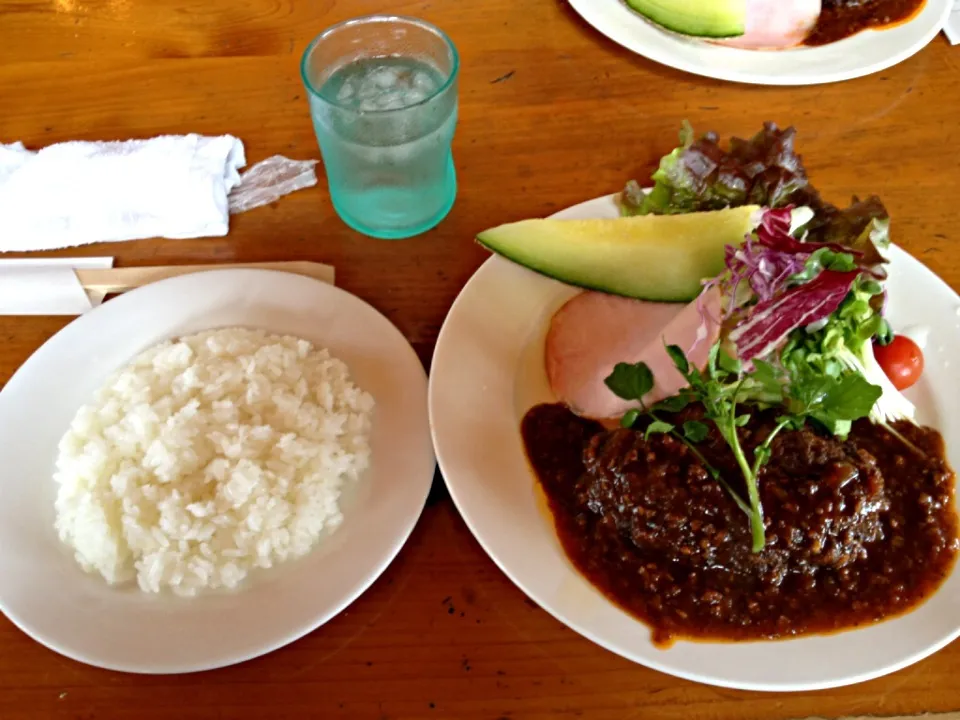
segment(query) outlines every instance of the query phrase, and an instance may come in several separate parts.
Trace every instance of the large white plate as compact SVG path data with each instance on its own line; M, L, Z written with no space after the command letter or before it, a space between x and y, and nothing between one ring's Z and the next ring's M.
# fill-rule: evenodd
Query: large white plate
M290 643L326 622L360 595L388 565L408 537L425 503L435 468L427 414L426 376L420 361L401 333L372 307L344 291L302 276L257 270L226 270L193 274L163 281L116 298L73 322L43 345L18 371L0 393L0 607L14 623L38 641L73 659L110 669L148 673L170 673L210 669L246 660ZM53 530L55 489L52 474L59 439L78 410L107 376L149 346L174 336L225 326L242 326L304 337L346 362L356 383L375 397L371 468L351 490L344 490L344 523L305 558L251 574L242 589L188 599L144 594L135 589L111 589L100 577L84 573Z
M926 46L942 29L952 7L953 0L927 0L924 8L909 22L883 30L869 30L835 43L818 47L802 47L781 51L753 51L721 46L667 32L646 20L620 0L569 0L571 6L590 24L600 32L621 45L656 62L684 71L717 79L747 83L773 85L809 85L847 80L877 72L902 62Z
M960 634L960 572L955 572L930 600L906 616L855 631L775 642L724 643L678 642L666 651L652 645L649 628L610 602L580 575L565 555L525 455L519 429L524 412L537 403L554 401L543 368L544 339L551 315L578 290L532 272L499 257L492 257L479 269L460 294L443 325L433 359L430 386L431 423L439 464L458 509L483 548L515 584L560 621L598 644L633 661L679 677L727 687L761 690L812 690L863 681L902 668L938 650ZM960 446L960 400L954 363L960 355L960 299L946 284L906 253L894 247L890 255L891 322L899 329L922 323L930 328L924 377L909 393L918 406L920 421L940 428L956 468ZM611 196L580 204L557 215L568 218L616 217L617 211Z

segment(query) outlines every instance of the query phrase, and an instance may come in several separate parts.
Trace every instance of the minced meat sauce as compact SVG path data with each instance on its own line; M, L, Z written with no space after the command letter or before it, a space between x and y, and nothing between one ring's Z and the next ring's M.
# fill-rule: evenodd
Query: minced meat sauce
M850 628L907 611L932 594L951 570L958 547L953 473L946 462L942 437L936 431L901 422L896 427L921 453L899 441L885 429L865 421L857 422L845 443L810 429L781 432L772 443L772 457L759 476L766 527L766 547L753 554L748 518L684 443L669 435L655 434L644 440L642 431L631 429L606 430L600 424L578 417L561 405L540 405L527 412L521 428L528 456L549 501L560 541L579 570L611 599L652 627L656 643L667 644L674 638L737 639L774 638ZM696 448L746 498L733 454L710 422L711 434ZM774 426L776 415L756 413L739 435L748 457ZM671 419L677 423L702 417L702 407L692 405Z
M877 29L901 23L913 18L925 4L925 0L824 0L819 18L815 28L805 41L804 45L815 46L828 44L853 35L867 29Z

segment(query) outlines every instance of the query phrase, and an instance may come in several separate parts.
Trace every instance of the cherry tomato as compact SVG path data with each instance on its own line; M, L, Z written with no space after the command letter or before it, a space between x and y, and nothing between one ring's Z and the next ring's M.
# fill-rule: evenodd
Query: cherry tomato
M914 385L923 372L924 360L922 352L918 345L909 338L902 335L896 335L887 346L875 345L874 352L877 362L895 387L899 390L904 390Z

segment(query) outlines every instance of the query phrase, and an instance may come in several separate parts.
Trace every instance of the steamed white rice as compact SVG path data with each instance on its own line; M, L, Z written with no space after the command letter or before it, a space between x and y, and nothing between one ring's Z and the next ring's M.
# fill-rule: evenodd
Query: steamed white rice
M62 541L72 547L81 566L115 585L136 579L141 590L191 596L204 589L235 588L254 567L264 568L308 553L322 535L342 523L339 500L343 483L355 481L370 463L369 437L374 399L351 382L346 365L305 340L241 328L203 332L152 347L107 380L90 404L81 408L60 443L55 475L58 486L56 528Z

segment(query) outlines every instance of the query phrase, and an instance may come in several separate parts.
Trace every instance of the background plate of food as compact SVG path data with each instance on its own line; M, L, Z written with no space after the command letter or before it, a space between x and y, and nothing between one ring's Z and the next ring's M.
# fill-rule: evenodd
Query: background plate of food
M900 63L926 46L942 29L954 2L950 0L687 0L569 0L572 7L593 27L624 47L660 63L687 72L723 80L766 85L804 85L842 81L874 73Z
M372 307L341 289L304 277L279 272L237 269L196 273L151 284L110 301L70 323L29 358L0 392L0 609L31 637L70 658L109 669L146 673L176 673L214 668L256 657L300 638L344 609L381 574L405 542L422 510L435 470L426 406L426 377L420 361L401 333Z
M947 455L960 447L960 416L952 363L960 350L960 299L950 287L890 241L890 218L875 196L841 209L823 201L809 184L793 147L793 132L768 125L753 138L723 147L712 134L695 140L688 128L682 145L664 158L648 194L631 182L623 193L582 203L549 219L516 222L481 233L478 240L498 253L477 270L453 306L439 337L430 380L431 423L440 467L464 520L492 559L531 598L569 627L615 653L663 672L719 686L761 690L810 690L859 682L902 668L938 650L960 634L960 575L952 571L958 547L953 473Z

